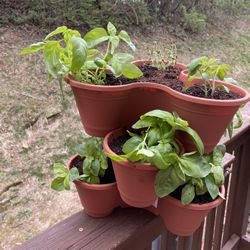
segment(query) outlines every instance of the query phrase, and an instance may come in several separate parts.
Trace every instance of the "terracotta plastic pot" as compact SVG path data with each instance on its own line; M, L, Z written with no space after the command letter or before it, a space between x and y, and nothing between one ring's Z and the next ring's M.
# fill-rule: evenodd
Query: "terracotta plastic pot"
M181 118L187 120L190 126L198 133L202 140L204 144L205 149L205 153L211 152L218 143L220 139L227 127L230 122L241 105L249 101L250 95L246 90L238 86L228 83L220 81L216 81L215 84L218 85L224 85L232 91L238 94L242 98L231 100L221 100L201 98L183 94L172 89L168 88L167 92L170 96L171 107L170 111L176 111ZM183 133L181 133L179 137L180 141L184 144L186 151L192 151L196 149L196 148L189 136ZM201 81L197 79L191 82L192 84Z
M174 198L170 196L166 196L166 197L159 199L158 208L160 215L164 221L166 228L171 232L176 235L183 236L189 236L193 234L197 230L204 219L213 208L218 207L222 203L223 199L219 197L215 201L204 204L198 205L200 204L195 204L183 205L180 200ZM221 192L224 196L225 193L225 189L223 185L221 188Z
M94 136L104 137L109 132L117 128L124 127L130 127L133 123L139 119L140 115L154 109L162 109L167 111L170 109L167 94L162 90L166 87L164 86L153 83L134 83L125 85L107 86L95 85L76 81L71 77L65 77L65 81L70 84L72 89L83 126L87 134ZM147 60L140 60L133 62L137 65L140 65L151 62ZM182 70L186 67L184 64L178 64L175 66Z
M154 190L154 184L155 176L158 171L158 169L149 164L133 163L126 160L119 162L112 161L113 167L115 174L117 182L118 189L121 197L124 202L130 205L135 207L144 208L149 206L153 204L157 197ZM111 132L105 136L104 141L103 147L106 152L110 154L116 155L111 149L109 145L112 141L120 136L124 135L124 129L118 129Z
M112 213L113 209L121 205L122 205L121 199L118 191L116 182L108 184L90 184L79 181L74 181L80 200L84 209L84 212L90 216L95 217L104 217ZM74 155L70 160L68 166L69 169L72 168L76 160L79 159L79 155Z
M120 162L112 161L113 167L115 174L117 182L118 189L121 197L123 201L131 206L142 208L148 207L150 211L158 212L152 207L150 207L153 204L157 198L154 187L155 177L159 170L154 166L150 164L142 163L135 163L125 160ZM109 146L111 142L121 136L125 133L124 129L118 129L111 132L105 136L104 141L103 147L106 152L113 155L116 155ZM180 142L178 142L181 148L181 154L184 154L184 149Z

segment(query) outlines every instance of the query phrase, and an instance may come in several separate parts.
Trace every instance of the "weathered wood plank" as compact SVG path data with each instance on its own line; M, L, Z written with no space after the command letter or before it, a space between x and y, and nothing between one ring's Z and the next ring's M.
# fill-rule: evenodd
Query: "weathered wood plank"
M214 209L211 211L210 211L206 219L205 234L204 250L211 250L212 248L213 240L214 228L215 218L216 210Z
M240 241L239 245L238 250L249 250L250 248L250 238L246 237L248 236L243 236L240 240Z
M234 233L223 247L222 250L237 250L238 248L239 243L240 241L240 237L237 235L235 234Z
M202 223L197 231L193 234L192 245L192 250L201 250L202 248L202 238L203 234L204 222L202 222Z
M249 189L250 171L249 165L250 145L250 133L239 140L237 144L239 148L236 149L234 153L236 158L234 164L233 168L231 185L230 189L230 193L227 210L225 231L224 232L223 243L227 242L227 241L231 235L236 234L241 236L245 234L247 226L248 212L250 205Z
M139 250L147 248L152 241L165 230L164 224L160 217L157 217L151 213L145 210L132 208L120 209L118 208L109 216L105 218L95 219L91 218L82 211L77 213L39 235L26 242L21 246L17 247L16 250L26 250L67 249L88 249L86 250L95 249L95 250L102 249L137 249Z

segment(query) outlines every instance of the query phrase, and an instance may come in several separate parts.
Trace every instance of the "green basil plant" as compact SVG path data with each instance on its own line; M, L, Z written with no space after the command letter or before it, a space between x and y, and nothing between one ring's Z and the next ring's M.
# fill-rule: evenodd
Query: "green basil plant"
M105 84L106 76L107 71L111 72L115 77L123 76L132 79L142 76L141 70L135 65L130 62L134 59L133 54L122 52L117 52L121 41L125 42L132 52L136 50L135 46L132 42L127 32L122 30L118 33L116 28L113 24L109 22L106 29L102 28L95 28L91 30L82 37L78 31L70 29L65 26L59 27L46 36L44 40L40 42L32 44L26 48L22 49L20 53L23 54L34 53L39 51L43 51L45 66L49 75L49 79L54 78L59 79L61 87L63 76L71 74L75 80L95 84ZM102 45L105 44L105 52L97 48L98 45Z
M226 86L221 84L216 86L215 83L216 80L219 80L238 85L237 81L231 77L229 77L228 73L233 73L231 66L227 64L223 64L219 63L219 59L203 56L198 58L193 59L187 66L188 70L189 78L190 81L194 79L195 77L203 80L203 89L205 93L205 96L208 96L209 91L211 88L211 96L213 97L216 89L221 88L228 92L230 91ZM233 129L238 128L243 124L243 120L240 111L237 111L236 116L237 121L234 125L233 120L228 124L227 131L230 138L232 137ZM211 80L212 84L208 84Z
M139 129L137 133L128 131L130 138L124 144L122 148L123 155L106 154L114 161L119 161L128 160L132 162L138 162L149 163L159 169L155 181L155 190L158 197L163 197L168 195L174 191L180 186L184 186L182 190L181 200L183 204L187 204L191 203L195 196L204 194L208 191L213 200L220 194L219 187L224 183L224 177L222 163L223 156L226 148L222 145L216 147L212 153L208 155L204 155L204 146L198 134L193 129L188 126L188 122L182 119L175 113L171 113L160 110L153 110L141 116L139 120L132 126L135 130ZM175 135L176 131L182 131L187 133L193 140L197 148L197 152L191 152L180 155L180 148L175 139Z
M51 188L58 191L65 190L70 190L70 182L76 180L82 181L91 184L99 184L101 179L105 174L105 172L108 168L108 161L107 157L103 151L102 142L103 144L103 139L94 137L90 137L85 139L83 143L77 146L76 151L82 159L83 161L82 171L78 171L77 167L73 166L70 170L62 163L55 163L53 167L54 173L56 175L51 184Z

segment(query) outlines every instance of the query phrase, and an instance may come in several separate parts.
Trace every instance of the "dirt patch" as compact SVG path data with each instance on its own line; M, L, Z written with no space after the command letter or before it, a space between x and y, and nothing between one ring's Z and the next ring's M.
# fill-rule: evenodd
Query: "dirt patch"
M174 66L170 66L163 69L150 65L146 64L138 67L143 72L143 76L139 78L135 79L128 79L124 77L115 78L114 76L108 74L106 81L106 85L124 85L133 83L137 82L141 83L145 82L146 83L151 82L159 84L164 85L184 94L202 98L215 99L224 100L237 99L241 97L238 94L228 91L221 87L215 89L214 93L213 93L211 85L205 84L196 84L193 86L187 88L183 85L185 84L179 80L180 70Z
M58 221L80 210L81 206L75 190L58 193L50 189L50 183L53 176L52 167L54 162L67 160L74 150L75 146L83 140L85 136L78 116L73 97L68 86L65 85L66 95L66 103L62 105L60 99L57 82L48 82L41 56L37 55L24 57L19 55L19 50L36 39L35 37L28 38L30 33L21 31L14 28L6 27L0 29L0 63L1 67L0 74L1 95L0 106L0 194L0 249L10 249L41 232ZM55 209L58 213L54 213Z

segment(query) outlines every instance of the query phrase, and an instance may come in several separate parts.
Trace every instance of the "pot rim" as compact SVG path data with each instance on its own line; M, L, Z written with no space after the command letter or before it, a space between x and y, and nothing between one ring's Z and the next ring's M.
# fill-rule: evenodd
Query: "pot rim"
M131 162L126 159L119 162L118 163L127 167L134 168L142 170L155 171L159 171L159 169L151 164L149 163L143 163L135 162ZM119 156L114 152L113 152L109 145L109 140L112 135L115 134L122 132L126 129L123 128L119 128L109 132L104 138L103 143L103 147L104 151L110 154L112 154L116 156ZM178 139L178 144L180 144L182 148L180 153L183 154L185 150L184 149L182 145Z
M90 84L91 83L85 83L79 82L73 79L71 75L68 75L64 77L65 82L76 88L81 89L99 92L110 92L131 91L136 88L149 89L164 91L165 93L169 94L174 97L180 99L184 99L193 103L196 103L204 105L217 106L239 106L249 101L250 99L250 93L242 87L229 83L222 81L217 80L214 82L218 85L224 85L234 92L240 95L242 98L225 100L211 99L204 98L187 95L172 89L170 87L156 83L148 82L136 82L128 84L122 85L111 86ZM141 60L136 60L132 62L138 65L146 64L152 61L147 59L143 59ZM175 63L184 69L187 65L180 63ZM182 73L186 78L186 68L180 72L180 76Z
M123 165L130 168L134 168L147 171L158 171L158 169L149 163L134 163L129 161L125 159L119 162L119 165ZM124 129L123 128L119 128L111 131L104 137L103 146L104 151L110 154L112 154L116 156L118 156L117 154L113 152L109 145L109 140L111 136L115 133L118 133L124 131Z
M165 86L161 85L157 83L147 82L136 82L128 84L122 85L109 86L105 85L97 85L89 83L80 82L73 79L72 75L68 75L64 77L65 82L69 84L74 87L82 89L95 91L100 92L107 92L114 91L129 90L136 88L148 88L150 89L156 87L159 89L163 90ZM136 60L131 63L133 63L137 65L141 65L151 63L152 61L153 60L146 59L142 59L140 60ZM186 68L186 65L181 63L176 63L177 67L181 69ZM157 87L158 84L160 88Z
M223 85L229 88L231 91L236 93L240 95L241 97L237 99L225 99L227 100L212 99L197 97L184 94L176 91L170 88L169 92L175 96L176 97L181 99L185 98L185 99L195 103L199 103L203 104L221 106L233 106L240 105L249 101L250 99L250 92L245 89L237 85L223 81L219 80L215 80L215 84L218 85ZM181 75L186 78L188 77L187 69L185 69L181 71L179 78L182 78ZM193 81L197 81L197 83L201 82L203 80L196 78ZM193 82L191 81L190 81L191 84Z
M211 209L218 206L222 203L223 199L220 197L219 197L216 199L214 201L202 204L198 204L192 203L187 205L183 205L180 200L179 200L168 195L168 196L162 198L160 199L164 199L176 206L182 208L184 208L190 210L206 210ZM221 193L224 195L225 195L225 187L223 184L220 188Z
M79 180L75 180L74 182L73 180L74 184L80 185L86 189L97 190L104 190L111 189L117 186L117 184L116 182L105 184L90 184L83 182ZM71 169L74 161L77 158L81 156L78 154L74 154L76 155L73 155L70 159L67 164L68 169Z

